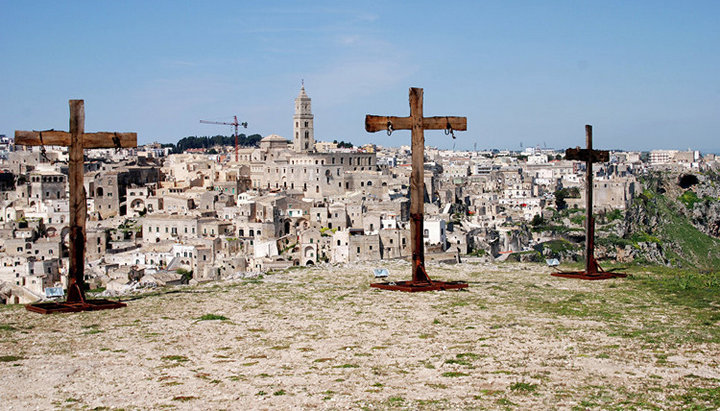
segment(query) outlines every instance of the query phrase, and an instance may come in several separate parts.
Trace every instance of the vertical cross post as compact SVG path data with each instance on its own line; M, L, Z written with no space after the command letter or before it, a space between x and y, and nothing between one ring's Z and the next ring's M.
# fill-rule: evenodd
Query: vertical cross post
M424 197L425 193L424 178L424 140L423 117L423 89L411 88L409 99L410 103L411 133L411 158L410 199L410 222L412 262L412 282L431 282L424 267L424 245L423 241L424 219Z
M427 274L424 261L423 223L424 215L424 129L443 129L449 134L454 130L463 131L467 129L467 117L423 117L423 88L409 88L410 117L399 117L367 115L365 121L365 127L367 132L387 131L389 136L394 130L411 130L412 166L410 182L410 229L412 256L412 280L390 283L380 283L370 285L376 288L414 292L447 289L466 288L468 283L436 281L431 280Z
M70 226L68 287L66 301L62 303L39 303L27 305L27 310L43 313L84 311L117 308L127 306L123 303L99 299L87 300L84 291L85 285L84 276L87 206L84 185L84 148L120 148L137 146L137 134L112 132L84 133L84 100L69 100L70 109L69 132L51 130L45 131L15 131L15 145L37 146L52 145L69 147L69 222Z
M83 147L84 137L84 100L70 100L70 121L69 125L70 135L69 160L69 178L70 194L69 205L70 219L69 270L67 302L85 303L84 288L85 288L84 275L85 246L87 209L86 197L84 187L84 170L83 163L84 151Z
M586 230L585 253L585 265L587 273L597 273L599 268L598 264L594 257L594 229L593 206L593 167L592 156L588 155L585 162L586 166ZM585 125L586 135L586 145L588 152L593 152L592 141L592 125Z
M593 280L605 279L619 277L626 277L626 274L604 271L600 266L594 256L594 245L595 221L593 215L593 163L609 161L609 151L601 150L594 150L593 146L592 125L586 125L586 149L574 148L570 148L566 150L566 159L584 161L586 166L585 192L586 196L586 215L585 224L586 228L585 239L585 270L580 272L563 272L553 273L552 276Z

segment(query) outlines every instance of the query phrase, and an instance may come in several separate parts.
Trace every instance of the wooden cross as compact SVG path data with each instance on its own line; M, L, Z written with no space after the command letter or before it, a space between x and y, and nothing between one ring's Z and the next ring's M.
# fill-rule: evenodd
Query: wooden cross
M108 132L84 133L85 112L84 114L84 100L69 100L70 111L69 132L51 130L47 131L15 131L15 145L38 146L52 145L69 147L69 178L70 248L68 290L66 304L87 305L84 293L84 278L86 225L87 211L86 196L84 188L84 169L83 165L84 149L99 148L124 148L137 146L137 134ZM100 309L96 306L103 304L95 304L96 307L86 307L81 309ZM58 311L81 311L77 310L55 310ZM32 310L43 312L49 311ZM93 300L96 302L104 300Z
M409 88L410 117L383 116L367 115L365 121L365 129L369 132L375 132L385 130L390 134L395 130L411 130L412 144L412 167L410 183L410 202L412 254L412 281L403 284L382 286L384 284L373 284L376 288L381 288L405 291L422 291L435 289L462 288L468 287L466 283L455 283L432 281L427 274L424 263L423 225L424 203L424 129L443 129L449 134L454 130L465 131L467 127L467 117L423 117L423 88Z
M595 223L592 211L593 207L593 176L592 163L605 162L609 161L609 151L603 150L594 150L592 143L592 125L585 125L587 149L575 148L570 148L566 150L566 160L572 160L585 161L586 167L586 230L585 253L585 272L563 273L557 273L551 274L556 276L586 279L603 279L615 277L625 277L625 274L604 272L597 262L594 256L594 227Z

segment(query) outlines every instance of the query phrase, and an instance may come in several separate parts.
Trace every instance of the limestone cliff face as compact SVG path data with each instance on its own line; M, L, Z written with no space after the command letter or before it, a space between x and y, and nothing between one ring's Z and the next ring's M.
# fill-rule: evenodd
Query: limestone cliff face
M623 238L632 241L632 248L625 247L621 254L654 263L682 267L692 267L704 269L717 269L720 258L720 179L714 172L696 173L683 173L655 172L642 178L643 191L628 210L625 216Z
M720 237L720 175L710 171L697 176L697 183L687 187L687 191L680 195L679 199L684 200L685 209L693 224L700 231L716 238ZM682 183L683 177L689 179L688 174L680 177L679 183ZM696 180L690 179L692 183Z
M720 237L720 201L716 201L714 202L708 202L696 203L693 207L691 214L691 216L693 223L700 231L716 238Z

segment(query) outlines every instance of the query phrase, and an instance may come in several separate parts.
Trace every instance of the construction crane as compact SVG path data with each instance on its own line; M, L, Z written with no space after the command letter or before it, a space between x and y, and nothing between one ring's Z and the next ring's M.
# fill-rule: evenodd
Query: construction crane
M239 123L236 115L232 117L234 118L233 122L218 122L214 121L200 120L200 123L208 124L212 124L229 125L234 126L235 148L235 162L238 162L238 126L242 126L247 129L248 124L247 122Z

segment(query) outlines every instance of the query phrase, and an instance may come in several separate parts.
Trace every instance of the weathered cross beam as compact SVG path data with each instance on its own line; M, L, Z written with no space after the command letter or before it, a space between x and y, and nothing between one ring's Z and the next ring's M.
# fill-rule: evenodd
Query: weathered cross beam
M592 125L585 125L587 149L573 148L566 149L566 159L571 160L584 161L586 164L586 224L585 259L585 271L579 272L564 272L552 273L553 276L594 280L618 277L626 277L626 274L609 272L604 271L599 265L594 255L594 235L595 221L592 214L593 204L593 176L592 163L605 162L609 161L609 151L603 150L594 150L592 147Z
M424 261L423 226L424 200L424 129L431 129L445 130L448 134L455 130L463 131L467 129L467 117L423 117L423 88L409 88L410 116L404 117L366 115L365 126L367 132L387 131L389 135L395 130L411 130L412 144L412 167L410 183L410 199L412 266L412 280L392 283L380 283L370 285L373 287L392 290L409 291L425 291L447 289L466 288L468 283L435 281L431 280L427 274Z
M39 303L26 306L28 310L44 313L94 310L124 307L126 304L104 300L86 300L84 292L84 277L87 206L84 188L84 169L83 165L84 149L95 148L121 148L137 146L137 134L108 132L84 133L84 100L69 100L70 111L69 132L51 130L47 131L15 131L15 145L38 146L52 145L69 147L69 188L70 238L69 249L70 253L67 297L65 303Z

